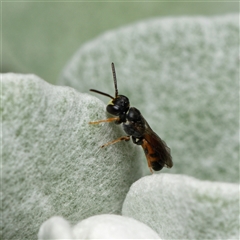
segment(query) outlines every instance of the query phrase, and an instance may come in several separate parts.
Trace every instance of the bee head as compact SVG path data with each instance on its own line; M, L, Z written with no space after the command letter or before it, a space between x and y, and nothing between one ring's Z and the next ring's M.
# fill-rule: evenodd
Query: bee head
M108 104L106 108L107 112L113 115L118 116L122 119L121 116L125 116L126 113L129 109L129 104L130 106L129 100L126 96L122 95L118 95L117 81L116 74L115 70L114 63L112 63L112 70L114 83L115 93L115 97L112 96L106 93L93 89L91 89L89 90L97 93L108 97L112 99L111 100Z
M117 97L112 99L109 103L106 108L107 112L108 112L113 115L118 116L124 114L129 110L129 106L130 106L129 100L126 96L122 95L118 95Z

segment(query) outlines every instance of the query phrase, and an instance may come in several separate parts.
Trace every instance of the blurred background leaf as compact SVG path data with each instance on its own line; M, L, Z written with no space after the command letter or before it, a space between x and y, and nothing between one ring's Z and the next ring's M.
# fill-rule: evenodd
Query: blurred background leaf
M171 149L174 165L170 173L187 174L205 180L235 182L239 180L239 119L237 115L239 111L238 96L238 85L239 73L238 69L239 29L239 14L230 14L225 16L211 17L163 17L146 20L108 32L81 46L63 70L59 84L70 86L81 92L89 92L90 87L113 95L113 84L110 63L115 62L119 93L129 97L130 105L138 108L151 126L168 145ZM103 96L94 94L105 102L110 100ZM169 172L169 169L164 169L160 172ZM146 162L144 153L141 158Z
M2 54L1 72L34 73L49 82L54 83L56 82L60 73L67 62L79 47L81 45L91 39L108 30L120 27L137 21L155 17L164 16L201 15L220 15L228 13L239 12L239 6L238 2L183 2L178 1L170 2L142 2L132 1L90 2L81 1L77 2L59 2L55 1L47 2L37 2L39 1L25 2L16 1L14 2L2 2Z

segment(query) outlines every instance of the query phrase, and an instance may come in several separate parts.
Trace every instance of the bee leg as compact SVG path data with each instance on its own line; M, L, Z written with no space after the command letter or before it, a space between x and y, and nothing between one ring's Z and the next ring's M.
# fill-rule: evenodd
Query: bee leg
M146 156L147 161L150 172L153 174L153 171L151 162L150 157L147 146L146 145L146 140L142 138L141 141L142 144L141 145L143 149Z
M153 170L152 169L150 160L147 158L147 161L150 172L153 174Z
M112 122L117 121L118 122L120 120L119 117L115 117L113 118L109 118L104 120L92 121L88 123L91 124L98 124L104 122Z
M105 147L109 145L117 143L117 142L125 140L125 141L129 141L130 140L130 136L123 136L117 139L107 143L101 146L101 148Z
M116 118L110 118L102 120L100 120L93 122L89 122L89 124L98 124L104 122L110 122L119 121L119 117L114 117Z

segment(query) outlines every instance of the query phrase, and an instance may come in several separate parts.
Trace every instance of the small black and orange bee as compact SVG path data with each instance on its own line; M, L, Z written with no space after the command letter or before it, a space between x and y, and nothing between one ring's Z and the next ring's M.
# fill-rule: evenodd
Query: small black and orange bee
M151 172L160 170L164 167L171 168L173 165L172 158L170 152L170 148L166 144L151 128L138 109L130 106L129 100L126 96L122 95L118 95L117 81L114 63L112 63L112 69L115 91L115 97L103 92L94 89L90 89L90 91L109 97L112 99L109 103L106 108L107 112L117 117L91 122L89 124L98 124L104 122L114 122L117 124L123 124L123 128L128 136L123 136L117 139L107 143L100 147L105 147L123 140L129 141L131 136L134 144L141 145L145 153L149 167Z

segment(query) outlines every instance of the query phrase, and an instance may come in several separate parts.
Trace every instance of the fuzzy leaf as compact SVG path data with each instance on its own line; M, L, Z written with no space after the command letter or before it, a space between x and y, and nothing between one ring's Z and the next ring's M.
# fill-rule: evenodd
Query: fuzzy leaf
M112 124L88 125L89 120L106 119L105 107L98 99L87 94L81 94L69 87L57 87L49 84L33 75L2 74L2 81L3 92L1 113L3 118L3 169L2 173L3 209L2 217L3 239L34 239L42 222L54 215L67 216L70 221L75 222L93 215L105 213L120 213L125 196L131 184L142 176L141 163L138 156L139 149L128 142L124 142L101 149L101 145L123 134L118 125Z
M239 20L238 15L234 15L214 17L197 17L161 18L145 21L112 31L106 33L81 47L68 64L63 72L60 83L68 85L85 92L90 88L95 88L108 93L114 96L113 84L110 66L111 62L115 63L118 82L119 93L127 96L130 100L131 106L138 108L156 133L169 145L172 151L174 166L170 173L180 173L190 175L205 180L239 182L239 104L238 100L239 60ZM106 102L106 97L97 95ZM164 172L170 172L166 168ZM142 153L143 162L145 157Z
M133 184L124 202L122 213L123 215L132 217L148 225L158 233L161 239L238 239L239 235L239 188L238 184L225 183L205 181L201 181L194 178L181 175L165 174L155 175L142 178Z

